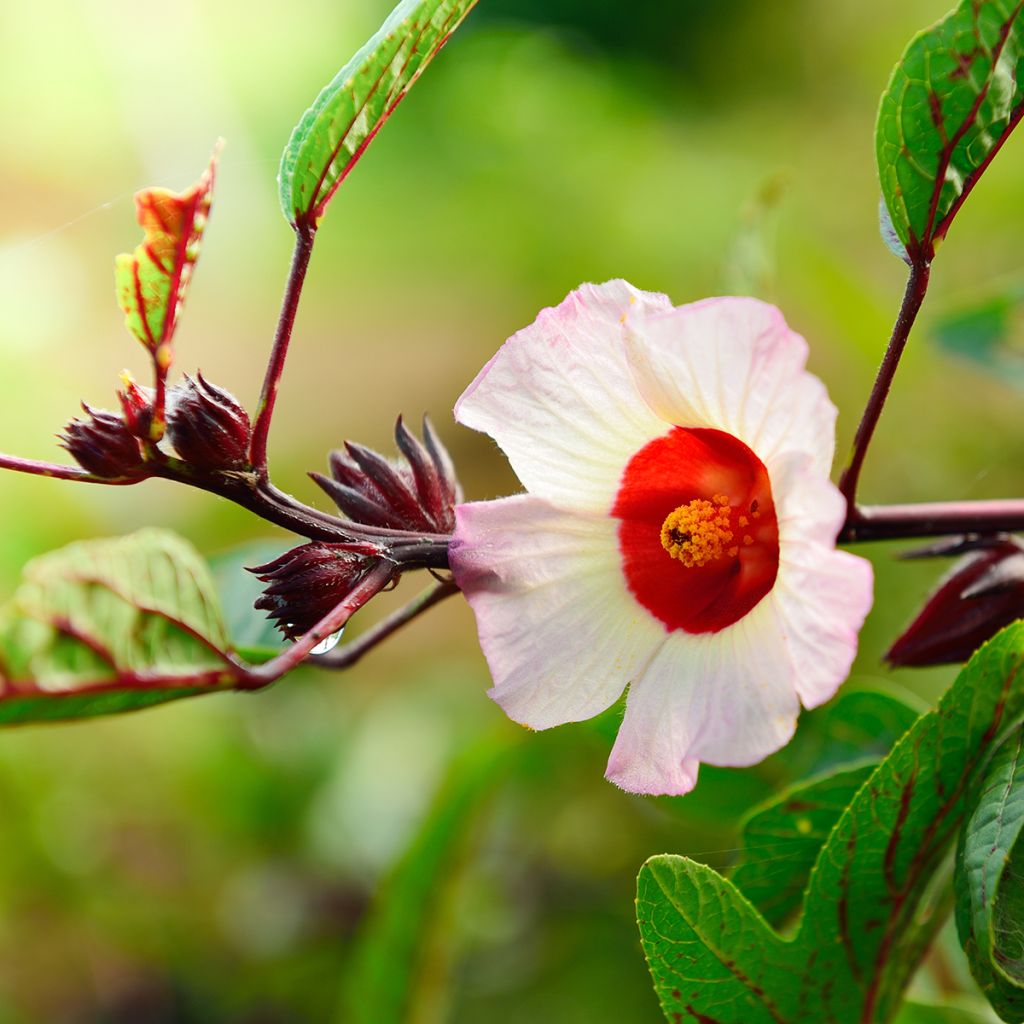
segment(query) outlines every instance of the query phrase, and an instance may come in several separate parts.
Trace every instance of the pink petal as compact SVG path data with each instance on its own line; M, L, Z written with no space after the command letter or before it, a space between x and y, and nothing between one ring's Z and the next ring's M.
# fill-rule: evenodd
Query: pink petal
M636 603L627 590L619 564L614 520L562 512L540 499L525 495L489 502L458 506L456 531L450 551L452 569L476 616L480 641L495 684L490 693L512 719L537 730L592 717L616 702L628 681L640 673L666 636L658 623Z
M469 427L486 432L500 444L527 490L564 508L606 513L611 507L622 470L632 455L644 444L667 429L639 397L628 369L622 341L622 319L628 309L665 310L671 307L666 297L637 291L621 280L597 286L584 284L557 307L542 311L532 325L512 336L466 390L454 408L457 420Z
M777 308L750 298L716 298L682 306L664 313L634 309L627 320L625 338L636 386L658 417L680 426L710 427L730 432L746 443L766 463L780 453L794 449L809 453L820 472L827 475L833 458L835 411L820 380L805 371L807 342L789 328Z
M775 610L766 600L733 626L718 633L699 636L673 634L642 675L629 689L625 716L608 763L606 778L627 791L660 795L681 795L694 787L699 762L736 766L752 765L786 744L793 734L799 710L792 663L782 639Z

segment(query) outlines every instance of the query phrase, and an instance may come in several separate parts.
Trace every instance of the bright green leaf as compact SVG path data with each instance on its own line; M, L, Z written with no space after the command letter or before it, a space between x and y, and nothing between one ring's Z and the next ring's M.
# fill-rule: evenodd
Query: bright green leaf
M163 530L147 529L123 538L78 542L29 562L14 597L0 611L0 724L84 717L144 707L174 698L217 690L231 682L225 670L229 642L208 568L190 544Z
M978 788L978 805L963 830L957 864L957 925L975 980L1005 1022L1024 1022L1024 844L1021 840L1024 829L1024 732L1019 727L996 753Z
M316 228L331 197L412 85L475 4L477 0L402 0L378 31L323 90L295 128L284 151L278 176L281 208L292 225Z
M693 1019L708 1024L786 1024L803 1020L848 1024L888 1020L896 1010L902 991L943 917L947 887L929 888L966 814L971 786L983 769L994 738L1024 712L1024 623L1005 629L974 656L934 712L921 716L861 787L829 835L812 871L798 932L790 941L779 935L735 886L710 868L678 856L653 857L639 873L637 909L642 941L662 1007L670 1021Z
M937 1005L908 1001L901 1006L893 1024L990 1024L992 1018L985 1010L983 1005L979 1008L947 1004Z
M963 0L954 11L912 40L894 71L881 102L876 130L876 150L883 196L896 234L906 248L910 262L929 262L959 208L1024 111L1024 21L1021 0Z

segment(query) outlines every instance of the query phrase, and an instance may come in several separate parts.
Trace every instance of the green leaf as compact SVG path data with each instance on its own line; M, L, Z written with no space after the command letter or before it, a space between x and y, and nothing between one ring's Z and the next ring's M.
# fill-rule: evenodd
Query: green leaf
M1018 729L997 751L979 786L978 803L961 836L956 875L958 929L974 978L1003 1021L1024 1022L1024 843L1020 842L1024 828L1024 731Z
M1021 0L964 0L944 18L912 40L894 71L881 101L876 130L876 151L883 195L893 226L912 263L929 262L971 189L1024 113L1024 21Z
M501 737L489 736L455 758L419 831L382 889L364 927L351 958L341 1018L346 1024L376 1024L413 1020L432 1019L424 1005L426 988L437 993L445 957L444 942L446 930L444 908L471 836L499 781L507 775L510 755L519 743L519 735L503 733Z
M793 786L779 797L751 814L742 827L743 856L731 875L732 881L773 927L780 927L800 909L808 879L817 857L831 830L857 791L876 766L877 762L870 762L857 767L845 769Z
M119 305L125 315L125 325L151 353L165 375L173 357L170 345L196 260L212 200L215 166L219 150L215 150L206 171L194 185L180 194L160 187L137 192L135 199L138 222L145 232L144 239L131 254L117 255L115 263L116 291Z
M641 937L661 1004L670 1021L696 1020L706 1024L786 1024L802 1020L847 1024L890 1020L908 980L943 917L946 887L930 887L967 812L970 787L982 770L994 739L1024 712L1024 623L1005 629L974 656L935 710L919 718L859 789L829 835L812 871L797 935L788 941L774 930L735 885L708 867L678 856L653 857L639 873L637 906Z
M329 200L409 89L471 9L477 0L403 0L393 11L379 30L327 85L296 126L283 153L278 177L280 202L285 216L294 227L316 228Z
M181 697L221 689L232 681L226 670L229 643L209 571L197 552L185 541L163 530L147 529L123 538L78 542L29 562L14 597L0 611L0 724L73 718L130 710Z

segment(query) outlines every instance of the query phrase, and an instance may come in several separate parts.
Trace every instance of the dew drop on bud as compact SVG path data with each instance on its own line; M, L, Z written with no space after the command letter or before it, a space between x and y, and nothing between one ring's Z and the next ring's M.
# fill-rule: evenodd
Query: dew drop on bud
M309 651L310 655L320 655L328 653L334 649L340 641L345 630L344 626L321 641Z

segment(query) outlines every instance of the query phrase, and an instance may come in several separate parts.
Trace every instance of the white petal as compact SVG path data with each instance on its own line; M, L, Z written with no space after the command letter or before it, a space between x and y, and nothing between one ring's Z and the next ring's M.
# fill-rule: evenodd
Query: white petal
M831 698L848 675L857 650L859 632L873 600L873 574L870 562L847 552L834 550L818 544L791 544L786 551L777 580L769 599L774 602L783 625L786 644L794 663L796 686L801 702L808 708L818 706Z
M606 709L619 697L627 683L641 672L666 636L663 628L628 593L621 568L614 520L562 512L540 499L525 495L489 502L466 504L456 508L457 524L450 554L453 571L476 616L480 641L495 684L490 693L512 719L536 729L587 719Z
M634 309L627 319L625 337L630 363L638 388L655 414L678 426L715 428L736 435L765 462L790 449L809 453L821 474L828 474L834 453L834 427L836 412L821 381L804 370L808 346L802 337L789 329L779 309L756 300L745 298L717 298L681 306L663 314Z
M668 429L640 399L627 366L622 339L622 319L629 307L650 310L671 308L666 297L637 291L621 280L597 286L584 284L557 307L543 310L532 325L512 336L466 390L454 408L457 421L488 434L498 442L527 490L564 508L598 512L610 511L624 466L638 449Z
M786 744L793 734L799 710L792 664L774 606L763 600L754 610L731 627L711 635L673 634L629 691L625 716L608 763L606 778L628 791L653 794L683 794L694 786L699 762L736 766L752 765Z

